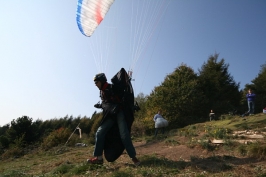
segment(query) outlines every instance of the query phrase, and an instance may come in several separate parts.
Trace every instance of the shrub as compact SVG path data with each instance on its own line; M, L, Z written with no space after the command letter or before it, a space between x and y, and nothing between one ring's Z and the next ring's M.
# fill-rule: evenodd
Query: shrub
M209 151L213 151L215 148L216 147L208 142L210 141L202 139L203 140L199 141L200 146L204 149L205 149Z
M9 141L7 137L3 135L1 135L0 138L0 147L4 148L8 148L9 146Z
M45 138L44 139L41 145L41 148L45 150L47 150L51 148L52 147L54 147L64 143L67 141L72 132L69 129L65 128L67 129L63 128L61 128L52 132Z
M12 147L14 148L10 148L1 155L2 159L6 159L11 158L11 157L16 158L20 157L24 155L24 152L22 148L16 147Z
M254 144L252 144L248 146L248 154L251 158L252 157L258 158L264 160L262 159L266 159L266 146L265 144L263 145L256 143Z
M98 119L94 119L94 121L89 135L89 139L88 140L90 144L94 144L95 142L95 134L100 124L101 120L101 118L96 118Z
M238 152L243 156L247 155L247 147L244 145L240 145L237 149Z
M141 121L134 121L132 126L131 129L131 135L135 137L137 137L145 135L147 127L144 125L146 124Z
M207 133L209 137L212 137L218 139L224 139L228 138L228 130L224 128L217 128L210 126L204 126L205 128L205 133Z
M73 165L69 164L63 164L61 165L57 168L54 170L53 174L62 174L60 175L65 174L70 171L73 167Z

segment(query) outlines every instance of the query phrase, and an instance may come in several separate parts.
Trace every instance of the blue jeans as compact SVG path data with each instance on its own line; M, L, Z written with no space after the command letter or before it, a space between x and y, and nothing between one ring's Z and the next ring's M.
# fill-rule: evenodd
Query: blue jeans
M156 128L155 131L155 135L156 137L159 131L159 129L161 129L162 134L164 134L164 128L165 130L164 126L163 128Z
M253 101L248 101L248 113L253 114L254 114L254 112L255 102Z
M120 136L123 144L130 158L132 158L136 156L136 152L131 140L130 134L126 123L123 111L121 111L117 114L117 118L116 120L118 124ZM114 120L110 118L109 119L107 118L97 130L96 135L96 140L94 152L93 156L100 156L103 154L104 142L106 133L109 131L112 126L116 123L115 120Z

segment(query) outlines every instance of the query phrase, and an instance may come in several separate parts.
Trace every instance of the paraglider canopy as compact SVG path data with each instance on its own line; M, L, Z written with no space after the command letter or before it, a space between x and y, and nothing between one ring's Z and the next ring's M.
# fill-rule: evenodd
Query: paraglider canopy
M78 0L77 6L76 19L80 32L86 36L90 37L93 33L94 31L101 22L110 8L111 5L113 4L114 0Z

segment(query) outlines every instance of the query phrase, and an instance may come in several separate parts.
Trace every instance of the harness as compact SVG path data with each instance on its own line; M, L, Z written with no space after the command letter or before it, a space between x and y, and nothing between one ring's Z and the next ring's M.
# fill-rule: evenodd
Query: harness
M100 95L102 102L107 103L121 103L121 100L118 95L114 93L113 86L112 84L108 84L107 81L103 86L101 90L100 91Z

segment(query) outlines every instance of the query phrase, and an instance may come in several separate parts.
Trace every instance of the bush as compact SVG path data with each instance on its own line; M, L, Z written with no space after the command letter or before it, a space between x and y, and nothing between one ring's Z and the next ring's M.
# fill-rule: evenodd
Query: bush
M11 157L16 158L20 157L24 155L24 152L22 148L16 147L12 147L14 148L10 148L1 155L2 159L6 159L11 158Z
M54 170L53 174L57 174L60 175L65 174L70 171L73 167L73 165L69 164L63 164L61 165L57 168Z
M89 140L88 140L90 144L94 144L95 142L95 134L100 124L101 120L101 118L96 118L98 119L94 119L93 123L89 136Z
M139 137L145 135L146 131L147 128L143 122L139 121L134 121L132 126L131 129L131 135L135 137Z
M65 128L61 128L52 132L45 138L44 139L41 145L41 147L43 150L47 150L51 148L52 147L54 147L64 143L66 143L66 142L71 134L72 133L69 129Z
M8 148L9 146L9 141L7 137L3 135L1 135L0 138L0 147L4 148Z
M243 156L246 156L247 154L247 147L244 145L240 145L237 149L239 153Z
M263 160L266 159L266 146L265 144L263 145L256 143L257 144L252 144L248 146L248 154L251 158L252 157L258 158Z

